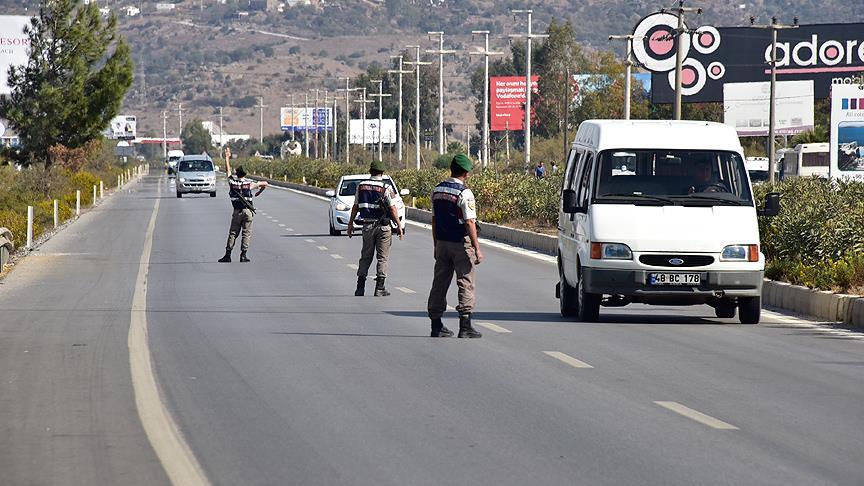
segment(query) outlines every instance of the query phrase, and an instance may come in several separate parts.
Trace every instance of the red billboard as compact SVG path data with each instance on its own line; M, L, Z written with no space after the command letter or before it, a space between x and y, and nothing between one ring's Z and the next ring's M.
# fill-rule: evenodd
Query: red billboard
M526 81L525 76L510 76L508 77L490 77L490 110L491 122L490 131L524 130L524 107L526 99ZM532 94L538 94L538 76L532 76Z

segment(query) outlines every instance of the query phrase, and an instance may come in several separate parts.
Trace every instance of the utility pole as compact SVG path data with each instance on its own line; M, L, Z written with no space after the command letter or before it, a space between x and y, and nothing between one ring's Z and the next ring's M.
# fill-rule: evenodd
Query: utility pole
M323 158L326 159L328 158L329 146L328 139L329 141L329 134L327 128L327 123L328 119L327 115L327 111L329 104L329 97L328 90L324 89L324 102L323 106L324 120L324 145Z
M315 89L315 104L313 109L312 120L313 125L314 129L314 156L316 159L319 158L319 130L320 126L319 113L319 89Z
M223 107L219 106L219 141L220 149L224 147L224 142L223 119Z
M399 99L398 106L397 134L398 160L401 164L403 160L402 140L403 142L403 99L402 80L404 74L411 74L413 71L403 70L403 55L391 56L391 58L398 58L399 62L398 70L389 70L388 73L398 75L398 95Z
M636 36L632 35L610 35L608 40L624 40L626 45L625 63L625 88L624 111L624 119L629 121L631 114L631 73L633 64L632 59L633 40L637 38L641 40L644 36Z
M420 170L420 139L421 135L420 120L420 66L427 65L431 65L431 62L420 62L420 45L408 45L407 48L414 48L416 51L415 61L406 63L414 66L416 80L415 119L415 155L416 169Z
M259 136L260 134L259 142L263 143L263 110L267 107L263 103L263 96L259 96L259 103L257 107L259 110L260 115Z
M444 50L443 46L444 42L444 32L427 32L431 40L432 36L438 36L439 42L439 48L436 50L425 50L429 54L438 54L439 58L439 75L438 104L439 119L438 128L438 144L439 154L445 154L443 108L444 107L443 100L444 95L443 86L443 60L445 54L455 54L457 51L449 50Z
M383 98L392 96L389 94L383 94L383 80L374 80L370 83L377 83L379 88L378 93L370 95L373 97L378 98L378 105L379 103L378 112L378 160L379 162L383 161Z
M771 67L769 113L768 155L769 163L769 182L773 184L775 181L776 161L775 156L775 134L776 112L776 84L777 42L778 30L795 29L799 27L798 22L798 17L794 17L792 25L784 24L777 24L777 17L772 17L770 25L758 25L754 24L755 18L751 16L750 19L751 27L755 28L768 29L772 30L771 59L768 61Z
M515 20L517 14L527 14L527 34L510 35L511 38L526 38L526 93L525 116L525 163L529 168L531 164L531 116L532 82L531 77L532 63L531 59L532 55L532 40L535 38L547 38L549 35L535 34L532 33L532 18L533 10L529 9L525 10L511 10Z
M363 150L366 151L366 104L370 103L374 103L374 101L367 98L367 92L365 87L359 88L362 97L354 102L360 103L361 118L362 126L362 142Z
M308 130L309 126L308 113L308 93L304 93L304 110L303 114L304 126L304 148L305 156L308 160L309 156L309 135Z
M333 132L332 155L332 160L336 162L338 155L338 122L337 101L341 99L341 98L334 95L333 100L333 104L332 108L333 112L332 127Z
M669 11L676 14L678 20L675 32L676 62L675 75L675 89L674 112L674 119L679 121L682 117L682 66L684 53L683 50L684 43L680 41L687 32L684 21L684 13L695 13L700 16L703 10L700 8L684 7L684 0L679 0L679 6L668 9L661 9L661 12Z
M345 115L346 119L345 124L346 144L345 148L346 160L346 164L350 164L350 101L350 93L357 90L350 87L350 77L345 77L345 88L337 91L345 91Z
M163 124L163 159L167 161L167 111L163 110L162 112Z
M291 140L295 142L295 135L296 127L294 124L296 118L295 115L295 101L294 92L291 95L291 132Z
M179 119L180 131L177 133L182 135L183 123L183 111L182 104L178 103L178 107Z
M500 55L504 53L489 51L489 37L490 31L472 31L472 41L475 35L480 35L484 36L484 46L483 50L469 52L469 55L480 55L484 56L484 85L482 137L482 166L484 169L488 167L489 159L489 73L489 56Z

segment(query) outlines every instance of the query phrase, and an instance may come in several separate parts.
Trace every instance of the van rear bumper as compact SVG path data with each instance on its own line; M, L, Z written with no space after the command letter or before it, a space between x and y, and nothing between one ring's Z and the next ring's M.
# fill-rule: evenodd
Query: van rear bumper
M632 302L642 302L649 303L653 301L667 303L703 303L713 299L727 297L752 297L761 296L764 271L695 271L687 272L679 271L675 273L701 273L701 282L699 286L676 285L657 286L648 284L648 274L658 271L584 268L584 284L587 292L597 294L619 295L631 298Z

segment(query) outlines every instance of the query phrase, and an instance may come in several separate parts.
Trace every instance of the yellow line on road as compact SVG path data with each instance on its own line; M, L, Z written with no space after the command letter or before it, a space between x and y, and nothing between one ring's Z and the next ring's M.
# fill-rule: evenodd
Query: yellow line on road
M478 325L495 332L500 333L512 333L512 331L492 323L486 322L477 322Z
M132 304L130 325L127 342L129 354L131 376L137 410L145 432L170 481L175 485L208 485L209 481L162 399L155 375L149 347L146 312L148 275L153 236L160 201L157 197L145 235L145 242L140 260ZM158 190L161 196L161 184Z
M740 430L736 427L723 421L697 411L683 405L677 402L669 401L655 401L654 403L678 414L715 429L726 430Z
M586 369L590 369L594 367L584 362L566 354L561 352L555 351L543 351L543 353L549 356L559 360L575 368Z

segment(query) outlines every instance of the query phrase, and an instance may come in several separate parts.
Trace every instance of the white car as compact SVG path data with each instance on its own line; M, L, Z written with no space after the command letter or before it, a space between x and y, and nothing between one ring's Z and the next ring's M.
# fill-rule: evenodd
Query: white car
M326 195L330 198L330 203L328 215L329 223L329 233L333 236L339 235L347 229L352 208L354 204L357 187L361 182L371 179L371 174L355 174L341 177L335 190L327 191ZM399 190L389 175L384 175L383 180L391 185L396 197L395 201L399 218L399 223L404 232L405 224L405 207L402 197L411 193L408 189Z

